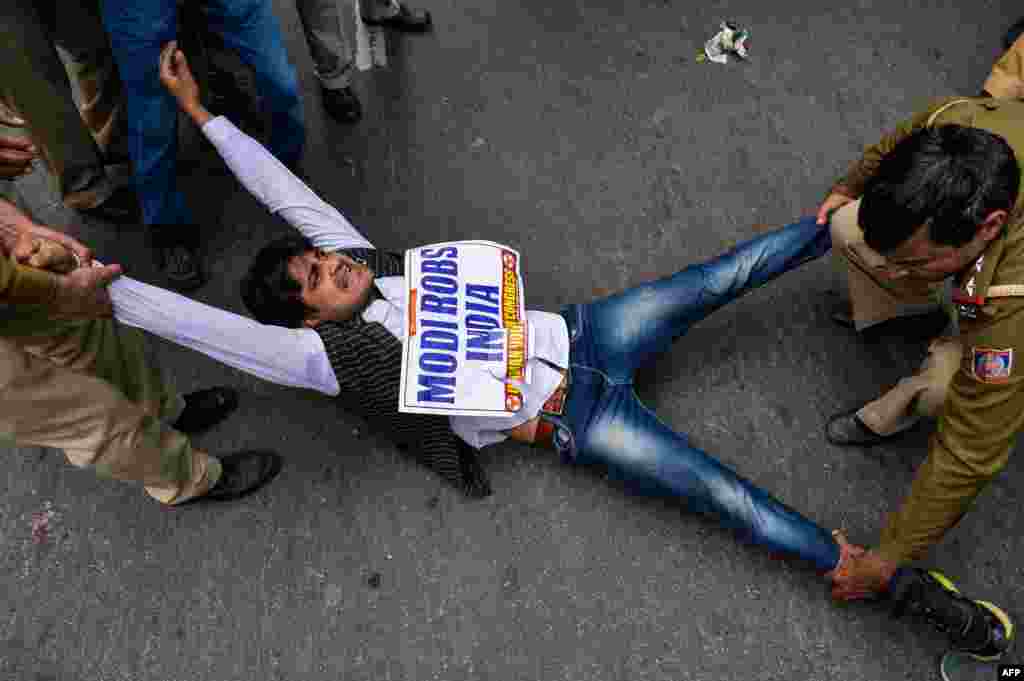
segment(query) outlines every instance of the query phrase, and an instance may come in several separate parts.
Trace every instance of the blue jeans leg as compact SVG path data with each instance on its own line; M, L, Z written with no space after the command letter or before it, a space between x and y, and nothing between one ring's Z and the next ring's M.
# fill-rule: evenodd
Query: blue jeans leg
M270 115L270 132L267 147L283 163L291 165L298 161L301 156L304 143L304 124L302 102L298 92L298 81L295 69L289 60L280 25L270 0L208 0L206 11L211 27L221 35L226 45L237 52L243 61L254 70L255 84Z
M705 453L689 445L687 438L665 425L638 400L631 385L607 385L578 443L577 463L600 463L607 467L610 478L620 481L631 491L650 496L678 498L694 511L711 516L749 542L767 547L771 551L803 559L822 572L833 569L839 560L839 548L830 533ZM576 366L576 376L587 370Z
M595 359L600 362L599 369L615 380L630 380L634 371L645 362L663 352L693 324L730 302L804 263L823 255L832 247L828 227L818 226L812 216L777 230L744 242L731 251L706 262L692 265L675 274L651 283L642 285L584 306Z
M693 324L728 303L805 262L823 255L831 246L829 230L816 225L814 218L807 218L771 233L759 236L708 262L693 265L669 277L584 306L570 306L565 315L570 328L572 388L564 421L570 456L580 463L600 463L607 467L610 475L637 493L678 498L699 513L709 514L750 541L774 551L807 560L822 572L835 568L840 552L831 534L687 442L687 437L666 426L638 400L632 386L634 369L665 350Z
M135 171L135 183L141 205L144 223L148 225L176 225L193 223L192 215L178 189L176 176L178 107L174 99L163 87L159 79L159 53L162 45L176 38L177 22L176 0L101 0L103 22L108 33L124 86L126 101L128 145Z

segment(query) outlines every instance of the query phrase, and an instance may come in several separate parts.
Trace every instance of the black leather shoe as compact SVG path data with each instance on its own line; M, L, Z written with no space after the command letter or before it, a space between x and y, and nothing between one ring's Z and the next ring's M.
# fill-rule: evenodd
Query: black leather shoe
M161 244L156 247L157 264L164 275L170 287L179 292L188 292L200 288L205 282L205 276L202 267L200 255L196 250L187 245L180 244Z
M432 19L429 11L423 10L412 10L403 3L399 5L399 11L389 17L373 18L363 17L363 22L368 25L375 26L381 26L395 30L407 32L425 32L429 30L432 24Z
M866 337L880 337L886 335L900 336L909 340L928 340L941 334L946 328L949 323L949 318L945 311L940 309L913 315L897 317L873 324L858 331L849 302L847 302L838 304L832 309L830 316L833 322L840 326L856 331Z
M184 395L185 407L178 419L172 424L172 428L187 434L194 434L207 430L224 419L238 407L238 393L232 388L221 386L197 391Z
M852 312L852 308L848 302L838 304L834 307L830 315L832 320L837 324L845 328L856 329L856 327Z
M267 450L247 450L227 455L217 455L222 467L222 474L217 483L204 495L188 500L183 504L236 500L254 492L269 482L280 472L282 465L282 458L274 452Z
M1024 30L1024 16L1010 27L1004 36L1003 45L1005 49L1009 49L1016 41Z
M332 89L321 87L321 93L325 109L330 116L338 122L350 124L359 121L362 116L362 108L359 100L350 87L346 87L338 89Z
M85 209L79 209L79 212L91 218L113 223L124 224L138 223L142 221L141 209L136 192L129 186L123 186L114 191L104 202L94 207Z
M877 434L864 423L857 414L860 406L851 410L835 415L827 422L825 430L827 440L834 445L843 446L873 446L894 438L899 434L885 436Z

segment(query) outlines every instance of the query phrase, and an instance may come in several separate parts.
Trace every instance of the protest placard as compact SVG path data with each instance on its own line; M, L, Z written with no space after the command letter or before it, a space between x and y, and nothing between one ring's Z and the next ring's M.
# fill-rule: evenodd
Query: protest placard
M524 288L520 272L520 254L515 250L497 243L476 240L435 244L406 250L405 265L407 325L404 342L399 401L399 412L455 415L510 416L523 406L523 397L519 384L530 379L526 360L531 341L525 318Z

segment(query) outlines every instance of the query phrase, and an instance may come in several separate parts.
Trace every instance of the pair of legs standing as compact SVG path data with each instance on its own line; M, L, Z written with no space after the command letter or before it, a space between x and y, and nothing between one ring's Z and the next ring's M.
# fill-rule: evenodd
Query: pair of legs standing
M100 0L102 20L107 30L126 93L129 152L135 168L135 183L141 205L143 222L152 230L161 265L171 285L180 290L192 290L204 282L198 252L201 233L176 183L178 105L159 81L159 55L164 44L177 38L178 0ZM201 7L209 28L253 70L257 88L270 115L269 149L283 162L293 166L299 162L304 142L303 114L295 70L288 58L279 24L269 0L204 0Z
M429 13L412 11L396 0L296 0L296 6L310 53L314 63L316 75L320 82L325 108L332 117L341 122L353 123L361 119L362 109L358 99L351 88L355 67L355 54L347 33L360 21L389 24L402 30L417 32L427 30L432 22Z
M0 327L0 430L9 445L34 445L62 449L73 465L92 468L99 476L142 483L150 495L164 504L177 504L205 494L220 479L220 461L193 447L188 437L168 426L180 417L185 404L155 363L144 333L110 320L56 321L39 308L24 307L11 310Z

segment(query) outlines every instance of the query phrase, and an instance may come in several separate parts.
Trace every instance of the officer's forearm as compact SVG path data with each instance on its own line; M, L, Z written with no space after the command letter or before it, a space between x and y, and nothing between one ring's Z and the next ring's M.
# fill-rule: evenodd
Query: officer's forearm
M899 510L889 516L881 535L878 551L884 558L901 564L922 558L930 548L940 541L948 530L955 526L967 511L978 494L1005 464L1008 454L971 462L950 452L937 434L932 436L929 458L918 469L909 494L901 503Z

